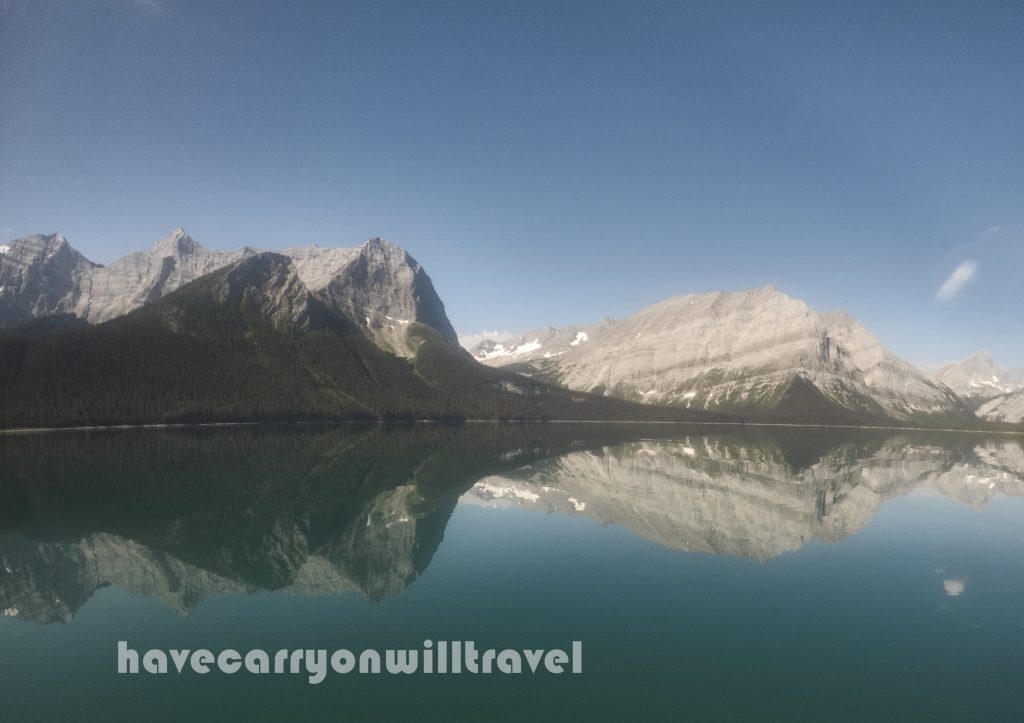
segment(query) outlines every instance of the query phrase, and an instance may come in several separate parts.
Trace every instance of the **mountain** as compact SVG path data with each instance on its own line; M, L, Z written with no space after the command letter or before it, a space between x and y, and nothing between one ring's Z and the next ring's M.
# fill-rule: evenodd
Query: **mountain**
M70 246L64 237L59 234L48 235L34 235L0 246L0 327L16 326L39 316L70 312L82 295L81 281L99 267L91 262Z
M647 408L618 400L577 393L478 364L437 329L410 318L402 327L408 358L384 350L356 323L332 306L330 296L311 291L302 280L295 262L285 254L256 253L188 284L128 314L95 326L62 328L50 334L27 333L17 329L0 332L0 427L151 423L381 418L694 419L699 415ZM389 304L404 302L398 295Z
M821 319L831 339L847 354L852 365L862 374L870 396L886 410L887 414L898 419L947 418L954 420L970 418L970 410L948 387L934 381L915 367L901 359L887 349L868 329L843 311L833 311L821 315Z
M334 309L364 328L380 347L402 356L410 356L414 350L406 333L411 323L423 324L433 329L442 340L453 346L458 346L457 335L446 315L444 306L425 270L403 249L378 237L355 249L323 249L315 245L290 249L285 252L294 261L300 277L310 290L315 292Z
M180 228L156 243L150 251L132 253L104 267L93 263L72 248L62 236L33 236L9 242L0 255L0 327L13 327L38 317L69 313L94 324L122 316L212 272L259 253L251 247L225 252L206 249ZM412 322L431 326L442 340L456 346L457 340L441 301L423 267L404 250L377 237L356 248L325 248L314 244L286 250L305 286L362 330L383 349L408 357L415 351L405 336Z
M974 402L976 406L989 399L1024 389L1024 370L1003 368L996 363L990 354L982 351L967 359L943 365L935 374L934 378L947 386L965 399Z
M55 310L70 312L94 325L123 315L145 304L152 302L198 278L253 254L255 250L247 248L236 252L223 252L206 249L179 228L156 243L150 251L132 253L113 262L108 266L94 268L79 279L77 297L71 305Z
M542 330L499 342L485 341L471 351L478 361L496 367L504 367L575 389L638 401L701 409L751 413L779 420L792 418L841 421L949 419L968 423L974 416L952 392L889 352L868 330L843 312L820 313L769 286L737 293L692 294L669 299L643 309L620 321L606 320L597 326Z
M982 404L977 411L977 415L983 419L993 422L1004 422L1013 424L1024 423L1024 388L1017 391L992 398Z

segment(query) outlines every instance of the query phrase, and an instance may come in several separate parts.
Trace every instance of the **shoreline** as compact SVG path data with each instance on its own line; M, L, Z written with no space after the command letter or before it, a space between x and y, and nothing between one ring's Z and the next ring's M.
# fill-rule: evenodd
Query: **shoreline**
M685 426L831 429L957 433L1024 436L1024 430L1002 429L970 429L937 427L802 423L796 422L718 421L624 420L579 420L557 419L535 420L526 419L508 420L482 419L449 420L441 419L392 420L374 419L353 419L349 420L307 420L151 423L112 425L88 425L57 427L29 427L0 429L0 436L60 432L112 431L170 429L194 429L283 426L350 425L382 426L387 425L415 425L430 424L454 426L464 424L566 424L661 425Z

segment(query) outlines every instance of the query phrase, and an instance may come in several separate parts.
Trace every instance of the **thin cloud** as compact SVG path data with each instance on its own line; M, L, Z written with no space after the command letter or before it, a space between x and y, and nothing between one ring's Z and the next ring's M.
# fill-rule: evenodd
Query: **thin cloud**
M165 7L162 0L128 0L128 2L138 8L143 9L158 15L162 15L165 14Z
M951 300L968 284L975 278L978 268L977 262L969 259L959 264L944 282L936 293L936 299L942 301L947 301Z
M512 332L496 330L492 331L485 330L477 333L458 333L459 344L465 349L470 350L482 341L488 339L498 341L510 338L515 336Z

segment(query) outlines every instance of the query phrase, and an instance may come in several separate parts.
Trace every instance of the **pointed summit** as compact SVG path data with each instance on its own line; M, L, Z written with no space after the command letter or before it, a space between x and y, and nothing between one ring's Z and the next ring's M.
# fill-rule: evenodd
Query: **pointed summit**
M935 374L935 378L963 397L978 400L986 400L1002 394L1007 394L1024 389L1024 370L1005 369L996 362L990 352L983 350L964 360L944 365Z
M0 248L0 327L18 325L40 316L68 313L72 311L79 295L81 279L98 267L75 250L60 233L47 235L34 235L11 241Z
M390 241L381 237L372 237L363 244L364 247L378 249L388 249L390 250L395 249L402 250L397 245Z
M282 254L270 252L263 252L242 259L230 266L207 276L192 286L189 296L172 294L157 303L168 306L176 304L183 309L188 308L187 301L194 296L205 294L205 298L213 300L216 305L226 305L250 314L254 313L280 328L291 328L307 324L309 317L310 293L300 279L290 258Z
M886 350L868 330L843 313L819 314L799 300L770 286L730 293L720 292L672 297L647 307L620 321L606 321L597 326L573 327L572 334L549 335L540 330L475 349L475 359L491 366L507 366L536 378L573 389L643 402L690 408L758 414L774 419L877 420L882 418L909 419L922 415L946 415L961 420L971 415L947 388L935 383Z
M62 234L58 233L48 234L49 235L36 234L19 239L12 240L3 246L5 255L26 260L41 255L51 256L66 248L72 253L78 255L78 252L73 249Z
M367 256L381 258L388 258L418 266L414 260L412 260L407 251L398 245L386 239L379 237L372 237L365 242L360 248L360 252Z
M457 335L447 317L444 306L425 270L414 258L398 245L375 236L358 248L357 255L328 280L321 292L333 307L364 328L379 346L401 356L411 356L414 351L413 342L406 336L411 324L419 323L432 328L442 340L458 349Z
M202 276L261 253L249 246L233 252L204 248L180 226L154 244L151 250L129 254L102 268L68 254L75 253L59 235L31 237L10 243L0 255L0 326L15 326L35 317L70 312L92 324L104 322L156 301ZM311 245L292 248L284 252L305 288L343 316L385 350L411 357L430 326L437 338L457 348L457 336L446 315L444 307L424 269L401 247L377 236L356 247L340 248ZM27 272L25 258L38 259L38 271ZM74 269L62 270L65 261Z
M180 227L178 227L165 237L156 242L152 251L165 256L182 256L192 254L204 248L198 243Z

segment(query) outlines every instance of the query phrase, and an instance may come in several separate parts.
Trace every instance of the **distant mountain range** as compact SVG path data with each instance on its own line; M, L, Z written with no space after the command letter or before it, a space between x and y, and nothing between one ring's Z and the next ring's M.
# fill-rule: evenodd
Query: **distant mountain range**
M1016 373L994 371L980 361L946 367L933 379L890 352L865 327L843 312L820 313L770 287L737 293L693 294L665 300L621 320L558 330L549 328L463 351L427 272L403 249L377 238L355 248L296 247L279 254L247 247L231 252L207 250L179 228L145 252L132 253L104 267L88 260L59 235L32 236L0 246L0 328L0 410L0 426L330 418L464 418L726 420L970 426L980 424L974 409L990 421L1021 422ZM1005 398L969 394L974 390L1011 395Z
M500 341L485 340L471 351L478 361L578 390L612 395L625 399L687 408L749 414L767 413L784 408L798 395L801 405L848 416L909 421L961 423L973 417L968 405L943 383L932 379L888 350L866 328L844 312L819 313L769 286L739 293L692 294L661 301L619 321L607 320L595 326L574 326L559 330L548 328Z
M947 386L965 399L986 401L995 397L1024 390L1024 369L1006 369L997 364L988 352L979 352L968 359L944 365L934 374L934 378Z
M415 418L552 419L698 419L689 415L571 391L477 364L460 346L427 274L408 254L377 238L355 249L300 248L287 255L246 249L233 255L207 251L178 230L146 254L133 254L112 264L119 284L112 286L104 268L88 262L59 236L33 237L10 243L0 260L0 318L22 325L0 332L0 427L282 420ZM91 325L118 312L126 314ZM206 272L226 259L228 265Z
M179 228L156 243L150 251L130 253L107 266L96 265L73 248L61 234L31 236L8 243L0 256L0 327L12 327L46 315L71 314L92 324L108 321L156 300L205 275L261 253L250 247L228 252L206 249ZM457 336L446 315L443 304L424 269L401 248L380 239L372 239L358 248L324 248L314 244L290 249L281 254L290 258L299 279L310 292L317 294L366 332L379 346L402 356L410 356L413 350L406 344L405 326L415 321L430 325L444 341L455 344Z
M1015 423L1024 422L1024 369L1007 369L997 365L989 353L981 352L968 359L945 365L936 372L935 378L950 387L974 408L978 416L989 421Z

